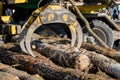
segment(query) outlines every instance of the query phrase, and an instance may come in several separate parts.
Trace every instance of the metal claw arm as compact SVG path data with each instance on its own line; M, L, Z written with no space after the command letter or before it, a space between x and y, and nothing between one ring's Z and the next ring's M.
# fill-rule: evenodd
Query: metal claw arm
M35 32L36 29L40 27L41 27L42 24L49 24L56 23L60 23L65 24L70 26L67 26L71 33L71 47L75 47L79 48L81 45L83 36L82 38L82 29L81 29L79 24L77 20L76 21L76 16L73 14L68 10L61 6L57 5L49 5L45 7L41 7L41 8L36 10L36 12L40 15L37 15L34 19L34 21L30 22L30 19L32 19L32 15L30 18L25 25L24 24L23 30L26 29L26 30L25 34L23 34L21 45L23 51L28 54L32 55L34 58L35 56L32 51L31 47L32 37ZM62 26L61 27L62 29Z

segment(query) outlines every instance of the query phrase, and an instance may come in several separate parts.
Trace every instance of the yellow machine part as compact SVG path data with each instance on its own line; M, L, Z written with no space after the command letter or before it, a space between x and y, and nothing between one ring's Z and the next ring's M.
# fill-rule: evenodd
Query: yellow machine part
M3 7L2 2L0 2L0 17L2 14L2 9Z
M29 1L27 0L7 0L8 4L12 4L25 3Z
M87 14L94 13L101 9L105 8L109 5L85 5L81 6L77 6L82 13Z
M8 30L9 34L13 35L17 34L17 26L12 24L8 25L7 25L9 32Z
M2 22L7 23L11 22L13 19L11 16L1 16L1 18Z

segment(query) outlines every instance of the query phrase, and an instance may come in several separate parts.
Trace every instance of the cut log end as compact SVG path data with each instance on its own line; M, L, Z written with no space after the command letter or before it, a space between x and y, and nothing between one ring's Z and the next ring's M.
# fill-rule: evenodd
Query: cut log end
M74 67L77 69L84 71L88 70L89 68L90 63L90 59L85 55L83 54L79 54L81 55L77 56L77 58L76 58Z

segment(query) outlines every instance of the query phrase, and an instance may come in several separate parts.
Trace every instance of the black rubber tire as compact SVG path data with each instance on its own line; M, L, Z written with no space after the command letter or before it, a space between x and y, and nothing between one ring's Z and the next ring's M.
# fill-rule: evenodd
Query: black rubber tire
M105 40L102 39L108 45L108 47L112 48L113 47L114 39L113 39L112 29L107 24L100 20L94 20L92 22L93 23L93 30L98 36L103 38L106 37ZM99 46L100 44L96 41ZM99 30L101 34L99 34ZM102 31L104 34L102 34ZM101 34L102 34L102 35Z

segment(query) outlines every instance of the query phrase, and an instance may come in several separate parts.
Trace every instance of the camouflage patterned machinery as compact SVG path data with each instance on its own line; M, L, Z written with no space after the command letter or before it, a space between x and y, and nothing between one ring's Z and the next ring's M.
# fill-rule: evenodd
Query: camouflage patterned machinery
M120 38L115 36L118 34L119 34L119 32L120 28L114 23L106 11L108 6L111 2L110 0L101 0L97 2L93 3L87 1L80 1L64 0L66 1L58 0L52 0L45 5L35 10L32 14L28 20L23 26L20 41L20 45L23 51L35 57L35 56L33 53L31 48L32 38L35 35L33 34L38 34L36 31L38 28L43 27L46 29L45 27L46 25L48 30L49 28L51 31L50 26L53 30L54 29L57 30L53 32L57 33L55 34L59 36L58 32L62 34L67 34L71 40L71 47L75 47L79 48L80 47L82 42L83 42L83 33L85 34L84 39L84 40L88 42L88 41L94 44L94 43L100 45L104 47L108 47L113 48L115 38L120 39ZM64 29L63 24L65 24L67 28L68 29L64 31L60 31L63 27ZM86 27L86 28L83 27L87 26ZM54 26L54 28L52 27L53 26ZM67 31L69 32L64 32ZM41 34L40 32L39 35ZM59 27L58 25L59 23ZM44 0L43 1L44 3ZM52 24L52 26L51 25Z
M35 57L35 56L32 51L32 41L33 43L35 39L36 41L40 36L49 37L53 37L69 38L71 42L71 47L81 48L80 47L83 41L84 42L90 42L90 43L99 45L105 47L113 48L115 46L120 46L118 45L120 38L120 27L113 21L112 17L109 12L108 8L109 8L112 2L111 0L65 0L19 0L5 0L5 5L7 5L7 9L4 9L4 10L9 12L8 9L12 10L12 16L10 16L14 19L12 21L12 25L16 24L21 26L21 29L17 30L15 30L19 27L17 26L11 29L10 31L16 34L15 32L19 31L18 35L19 34L20 34L19 39L21 49L26 53L31 55ZM117 41L117 44L114 45L115 41ZM4 20L7 18L3 19Z
M76 46L77 47L79 48L81 45L83 36L82 34L82 30L79 23L76 18L76 17L73 13L61 6L57 5L55 4L57 3L50 3L50 5L46 5L42 7L41 7L34 11L29 19L25 24L22 29L24 31L21 33L21 37L23 37L20 42L20 45L23 51L32 55L33 57L34 55L31 49L31 39L33 34L37 28L42 27L44 27L41 25L50 24L54 24L52 25L59 24L66 24L66 27L67 25L69 32L70 30L71 38L71 47L75 46L75 43L77 43ZM62 28L64 26L60 25L62 26L57 26L60 27ZM60 29L56 30L59 31L59 30ZM57 35L59 35L58 33Z

